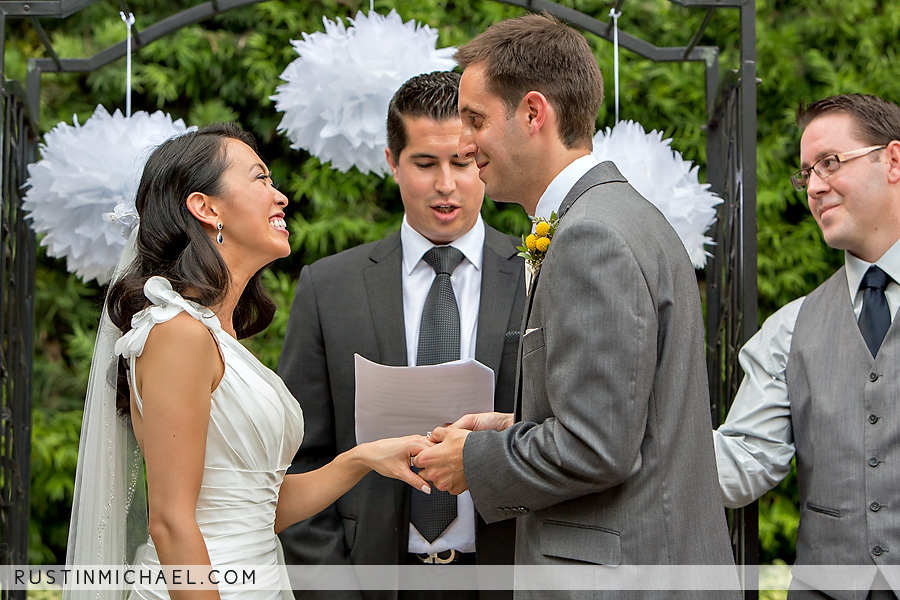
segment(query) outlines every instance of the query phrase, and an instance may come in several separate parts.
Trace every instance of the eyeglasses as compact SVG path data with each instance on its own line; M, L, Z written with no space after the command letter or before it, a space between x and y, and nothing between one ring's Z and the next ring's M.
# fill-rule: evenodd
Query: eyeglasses
M879 146L871 146L848 152L837 154L830 154L821 158L808 168L799 170L791 176L791 182L794 188L798 191L802 191L807 188L811 172L814 171L820 178L824 179L838 171L844 162L867 155L875 151L886 148L886 144Z

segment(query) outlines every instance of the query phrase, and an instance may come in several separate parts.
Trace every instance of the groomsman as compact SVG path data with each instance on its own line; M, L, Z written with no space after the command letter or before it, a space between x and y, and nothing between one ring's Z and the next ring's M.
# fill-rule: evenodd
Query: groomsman
M896 598L894 590L868 590L885 586L900 591L900 505L895 500L900 482L900 332L892 325L900 299L900 106L874 96L854 94L830 97L810 104L798 113L797 122L801 130L800 169L791 177L794 188L806 192L809 207L829 246L844 251L845 265L809 295L793 301L771 316L741 350L740 360L745 376L725 423L715 433L719 480L726 506L739 507L748 504L779 483L788 474L792 458L796 457L800 507L796 566L824 566L820 569L794 569L789 599L883 600ZM835 578L833 564L869 567Z
M485 191L473 158L457 156L461 126L457 107L459 74L438 72L412 77L395 93L388 110L386 160L399 187L405 213L399 233L318 261L301 270L278 370L304 410L305 436L291 470L306 471L318 468L355 444L354 352L381 364L399 366L435 363L473 357L495 371L495 410L512 411L518 338L525 297L523 260L517 256L517 239L487 226L479 215ZM512 564L515 526L510 522L487 526L475 511L468 494L456 498L435 489L430 496L372 472L333 506L280 534L288 564L430 564ZM369 590L334 592L301 592L303 598L410 599L511 597L511 593Z

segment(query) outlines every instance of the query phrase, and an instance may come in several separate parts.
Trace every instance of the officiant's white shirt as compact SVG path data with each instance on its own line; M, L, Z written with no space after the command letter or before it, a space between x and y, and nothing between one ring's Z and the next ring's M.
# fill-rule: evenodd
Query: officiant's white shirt
M479 213L475 224L467 233L449 244L462 252L464 258L450 276L460 315L460 350L462 359L474 358L479 310L485 228L482 218ZM435 245L410 226L405 215L401 227L403 305L408 365L416 365L420 324L426 298L435 277L434 269L421 258ZM409 553L434 553L452 549L462 552L475 552L475 511L474 506L468 491L457 497L458 518L433 543L429 543L410 522L409 529Z

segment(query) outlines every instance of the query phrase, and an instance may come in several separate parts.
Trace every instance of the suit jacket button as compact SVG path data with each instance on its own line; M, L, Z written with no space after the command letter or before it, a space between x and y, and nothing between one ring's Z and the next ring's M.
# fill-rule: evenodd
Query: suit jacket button
M871 457L868 462L869 466L872 467L876 467L879 463L879 459L876 457Z
M879 377L878 373L874 372L870 372L869 377L869 381L872 382L876 382Z
M878 415L873 414L868 415L868 420L870 424L876 424L879 419Z
M870 510L874 512L878 512L880 510L881 506L879 502L875 501L873 501L869 506Z
M881 556L884 552L885 550L880 546L877 545L873 547L871 551L873 555L877 556Z

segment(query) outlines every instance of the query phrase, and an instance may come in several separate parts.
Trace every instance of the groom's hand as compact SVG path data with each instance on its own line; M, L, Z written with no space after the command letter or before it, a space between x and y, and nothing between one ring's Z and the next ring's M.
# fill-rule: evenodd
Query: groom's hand
M471 431L452 427L439 427L432 431L430 440L439 443L433 447L422 450L414 459L414 466L420 468L419 475L439 489L457 495L467 490L467 485L463 468L463 449L466 437Z
M485 413L471 413L465 415L451 425L453 427L474 431L489 430L503 431L514 423L514 418L513 413L487 412Z

